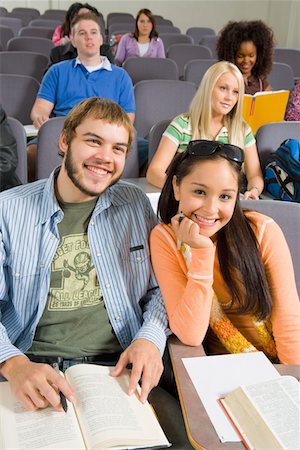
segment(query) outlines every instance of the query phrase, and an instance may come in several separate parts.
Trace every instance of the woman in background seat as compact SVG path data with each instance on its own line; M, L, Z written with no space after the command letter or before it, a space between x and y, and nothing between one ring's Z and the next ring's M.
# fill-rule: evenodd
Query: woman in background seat
M257 92L272 90L267 77L272 68L274 45L273 31L263 22L259 20L249 21L229 22L219 33L217 44L217 49L218 59L229 61L237 65L243 75L245 86L245 93L253 95Z
M136 19L134 32L125 34L120 40L115 57L115 64L121 66L128 57L156 57L165 58L165 52L162 40L158 37L158 33L156 29L155 19L152 13L149 9L141 9L138 13Z
M149 166L146 176L150 183L161 188L166 178L166 170L177 152L184 152L190 140L203 139L223 142L237 145L245 151L244 171L247 179L243 190L245 199L258 199L263 190L264 184L254 136L249 126L242 118L244 87L243 78L238 68L232 63L222 61L213 65L207 70L191 103L188 113L184 113L176 117L167 128L163 135L157 150Z

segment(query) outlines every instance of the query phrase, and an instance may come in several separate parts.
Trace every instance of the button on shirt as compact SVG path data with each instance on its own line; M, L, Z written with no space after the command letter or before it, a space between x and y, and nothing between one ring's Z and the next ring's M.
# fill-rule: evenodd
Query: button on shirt
M152 342L163 352L169 331L166 313L160 291L151 267L148 240L149 233L157 221L149 201L145 194L139 189L121 180L100 196L94 209L88 229L88 236L91 253L99 282L103 289L103 296L106 308L111 324L122 347L126 349L134 339L143 338ZM49 289L51 266L59 241L57 225L62 219L63 215L54 193L54 172L48 180L42 180L12 189L1 194L0 201L0 363L13 356L23 354L31 346L36 328L45 306Z

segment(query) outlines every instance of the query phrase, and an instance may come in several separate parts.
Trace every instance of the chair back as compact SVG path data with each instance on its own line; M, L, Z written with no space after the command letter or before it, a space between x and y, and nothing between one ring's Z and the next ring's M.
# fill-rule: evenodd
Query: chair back
M274 62L272 66L272 70L268 76L269 81L273 91L278 90L292 90L294 86L294 76L292 68L288 64L276 62Z
M25 7L16 7L12 9L12 13L17 12L26 12L31 14L33 19L36 18L37 18L41 15L40 14L39 10L35 8Z
M0 102L2 105L8 116L14 117L24 125L32 123L30 116L31 110L36 99L40 84L36 79L29 76L23 75L0 74Z
M65 117L54 117L56 118L51 118L45 122L43 124L40 128L38 134L37 150L36 159L36 179L43 179L48 177L55 167L61 164L62 160L62 157L58 155L59 147L58 148L59 137L62 130Z
M14 37L14 33L12 29L8 26L5 26L0 24L0 42L3 48L3 50L6 50L7 48L7 42Z
M7 16L8 15L8 11L7 8L0 6L0 16L3 17Z
M272 217L282 230L290 250L293 262L294 269L297 288L300 296L300 269L299 271L300 263L300 232L299 234L300 226L300 204L296 203L272 200L242 200L241 203L242 207L254 210L266 215Z
M159 37L162 39L164 46L165 51L167 54L169 47L173 44L177 44L181 43L190 44L194 44L193 38L184 34L176 33L160 33Z
M16 174L22 183L22 184L26 184L28 182L27 165L27 144L26 133L23 125L16 119L12 117L7 117L7 121L16 140L17 147L18 163L16 170Z
M41 19L50 20L59 20L61 24L62 23L63 23L66 17L67 11L66 9L47 9L44 13L39 16Z
M40 15L41 18L49 19L53 19L58 20L62 23L64 22L66 16L67 10L63 9L48 9L43 12L45 13Z
M0 53L0 73L25 75L30 76L36 79L40 82L42 78L48 63L48 59L46 55L38 53L33 52L13 51L4 51Z
M138 178L139 176L139 158L137 140L137 136L135 132L135 135L132 146L128 155L126 159L124 170L122 174L121 178Z
M108 34L109 38L112 34L125 34L125 32L127 33L135 31L134 30L134 25L133 25L130 23L121 23L117 22L111 24L108 29ZM121 29L122 33L120 33L120 31Z
M217 36L215 35L209 34L207 35L203 35L200 41L200 44L209 48L211 49L212 55L213 58L217 59L216 45L217 41Z
M274 52L274 60L275 62L279 62L287 64L292 68L294 77L299 79L300 75L300 49L292 48L283 48L275 47Z
M200 44L201 40L204 35L216 35L216 33L214 29L207 27L191 27L187 29L186 34L190 36L194 39L194 43L196 44Z
M196 92L197 86L193 83L177 80L144 80L137 83L134 87L134 91L136 104L135 127L139 136L146 138L152 126L159 121L166 119L172 119L179 114L187 111L189 107L190 103Z
M51 118L45 122L41 127L38 134L37 152L36 161L36 179L40 179L47 178L54 169L62 163L62 157L58 155L59 148L58 144L60 134L63 128L65 117L54 117L56 118ZM139 175L139 164L137 144L136 138L135 137L132 148L127 158L122 176L122 178L137 178Z
M46 55L49 59L51 49L55 46L53 42L49 39L39 37L25 36L20 37L15 37L9 40L7 44L7 51L27 51L39 53Z
M52 28L53 30L54 31L57 26L61 25L62 22L58 20L53 19L49 19L37 18L39 19L34 19L30 21L28 25L30 26L39 27L43 27Z
M106 21L107 29L113 23L123 23L125 22L133 24L135 23L135 19L133 15L129 13L116 12L112 12L107 15Z
M191 60L187 62L184 68L184 73L183 78L185 81L189 81L199 85L207 69L217 62L217 59L194 59L196 60Z
M161 16L157 15L154 15L155 21L157 26L160 25L164 25L173 26L173 22L169 19L166 19Z
M195 44L172 44L168 49L167 53L167 57L175 61L178 67L179 71L179 77L182 79L184 75L184 68L187 63L191 60L200 59L208 59L212 58L212 54L210 49L201 45Z
M19 18L15 18L7 16L3 17L0 17L0 25L3 26L9 27L13 31L13 35L16 36L17 36L19 31L24 25L23 21Z
M161 23L163 24L157 24L156 28L159 34L163 33L180 34L181 34L181 30L177 27L169 24L169 25L165 23Z
M131 78L134 85L141 80L157 79L161 79L178 80L179 76L178 69L176 62L170 59L160 58L149 58L135 57L131 57L123 62L123 68L127 71Z
M283 121L281 122L275 122L266 124L262 126L257 130L256 136L256 143L261 166L262 171L266 165L266 162L271 152L275 151L285 139L292 138L296 139L300 141L300 121Z
M170 122L170 120L162 120L151 127L148 138L149 139L148 156L148 165L149 165L157 149L161 139L163 133L166 129Z
M21 28L19 31L19 36L26 36L39 37L46 38L51 40L53 35L53 28L41 27L28 26Z
M25 11L14 11L16 12L11 12L5 17L18 18L22 20L23 26L27 26L31 20L32 20L37 17L29 12Z

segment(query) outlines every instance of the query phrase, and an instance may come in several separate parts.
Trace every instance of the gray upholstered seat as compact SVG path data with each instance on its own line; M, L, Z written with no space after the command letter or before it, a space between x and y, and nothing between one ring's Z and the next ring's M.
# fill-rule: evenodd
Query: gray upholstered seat
M35 78L24 75L4 74L0 74L0 101L8 116L16 118L24 125L32 123L30 116L31 110L35 101L40 84Z
M0 73L13 74L25 75L30 76L36 79L40 82L43 76L46 67L48 63L48 59L46 55L38 53L33 52L21 51L4 51L0 53Z
M209 67L217 62L217 59L195 59L188 62L187 62L184 68L184 73L183 78L185 81L189 81L199 85L205 73Z
M281 228L289 246L293 262L297 287L299 295L300 295L300 250L300 204L282 201L272 200L243 200L241 202L242 206L260 212L273 218Z
M49 39L40 37L24 36L18 36L20 37L15 37L9 40L7 44L7 51L29 51L43 54L49 57L51 49L54 48L54 43Z
M139 136L146 138L152 126L161 120L168 119L172 119L177 115L187 111L189 108L190 103L196 92L197 86L193 83L177 80L145 80L138 82L134 87L136 106L135 127Z
M212 54L211 50L207 47L201 45L195 44L190 44L178 43L176 44L172 44L168 49L167 53L167 57L175 61L178 67L179 71L179 77L182 79L184 75L184 68L187 63L191 60L200 59L208 59L212 58Z
M179 76L178 68L176 62L170 59L160 58L153 58L131 57L126 60L123 64L123 68L127 71L131 78L134 85L141 80L157 79L178 80Z
M209 27L191 27L187 29L186 34L190 36L194 39L194 43L196 44L200 44L201 40L204 35L216 35L216 34L215 30Z
M28 180L27 167L27 146L26 133L24 127L21 122L14 118L8 116L7 120L13 134L16 140L17 147L18 163L16 171L16 174L22 183L22 184L26 184Z

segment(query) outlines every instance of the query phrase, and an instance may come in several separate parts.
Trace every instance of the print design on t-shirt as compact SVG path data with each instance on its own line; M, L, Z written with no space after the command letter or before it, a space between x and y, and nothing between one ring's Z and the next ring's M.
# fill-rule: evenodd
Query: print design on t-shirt
M87 235L83 233L64 236L57 250L52 266L52 276L57 282L51 283L50 294L50 300L48 306L48 310L71 310L83 307L89 307L99 304L103 301L102 294L97 277L95 268L92 260Z

